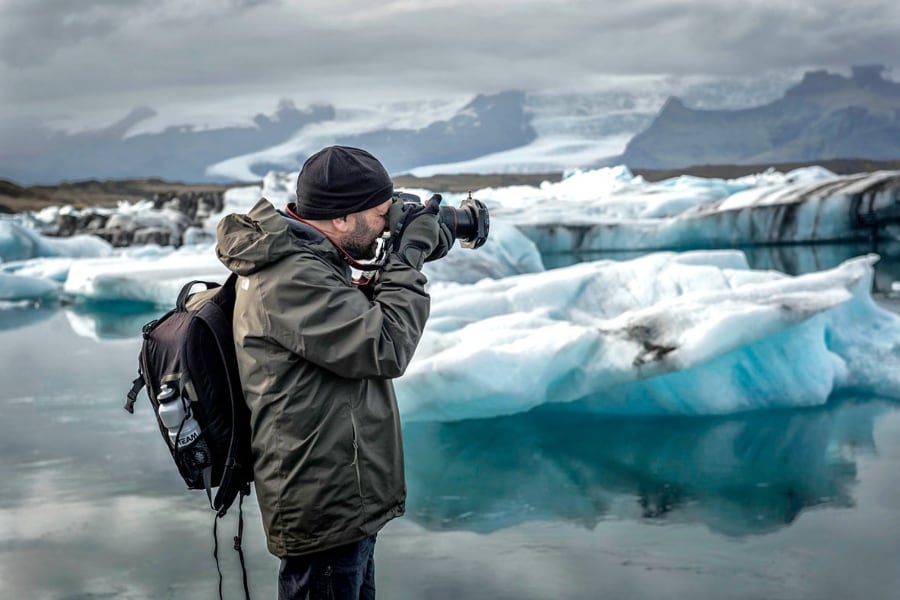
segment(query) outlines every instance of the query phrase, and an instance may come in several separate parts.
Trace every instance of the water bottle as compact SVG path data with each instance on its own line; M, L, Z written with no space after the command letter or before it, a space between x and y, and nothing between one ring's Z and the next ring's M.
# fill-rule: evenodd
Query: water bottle
M169 432L169 442L175 450L174 456L180 472L190 486L201 489L205 486L209 489L209 469L212 465L212 455L200 429L200 425L190 412L186 410L186 399L165 383L156 398L159 403L159 419Z
M175 389L165 384L158 395L157 400L159 405L158 412L160 419L167 429L172 447L178 450L185 449L200 437L200 427L196 420L189 414L186 418L185 403Z

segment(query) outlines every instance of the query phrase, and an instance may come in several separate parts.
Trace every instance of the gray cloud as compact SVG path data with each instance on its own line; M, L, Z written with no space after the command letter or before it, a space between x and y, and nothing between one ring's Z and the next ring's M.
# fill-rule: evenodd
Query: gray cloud
M888 62L900 54L900 36L896 36L900 5L892 0L861 0L851 6L840 0L817 0L800 5L773 0L739 4L699 0L653 0L637 3L603 0L398 0L375 4L358 0L309 0L293 3L258 0L95 0L76 4L60 0L22 0L0 8L0 75L6 83L0 97L0 110L75 112L103 105L123 113L137 103L155 105L162 101L201 102L244 95L330 99L337 97L365 98L375 94L416 95L486 92L512 88L531 90L577 87L607 76L646 74L751 75L774 69Z
M12 67L32 68L44 65L56 54L84 42L101 42L117 30L129 30L131 23L147 23L163 27L169 25L192 24L200 27L205 22L227 16L239 15L247 10L268 4L278 4L281 0L232 0L205 2L164 3L157 0L95 0L74 3L67 0L12 0L0 8L0 52L0 61ZM145 35L158 35L159 29L154 28L144 31Z

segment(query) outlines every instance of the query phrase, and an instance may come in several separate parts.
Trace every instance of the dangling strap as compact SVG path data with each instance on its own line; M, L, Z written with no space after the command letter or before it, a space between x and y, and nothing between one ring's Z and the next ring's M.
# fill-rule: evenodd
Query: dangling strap
M237 534L234 538L234 549L238 552L242 573L242 580L246 600L251 600L249 588L248 576L246 569L245 559L242 548L243 522L242 504L246 494L242 489L239 499L238 528ZM217 526L218 520L222 517L224 513L215 513L213 530L214 544L214 548L213 555L219 579L218 586L219 599L223 600L223 577L218 558L218 547Z
M250 596L249 587L244 555L242 549L243 520L242 505L244 498L246 494L242 490L240 494L239 501L238 526L238 534L234 539L234 548L238 553L241 566L244 591L246 600L250 600Z
M223 600L223 576L220 567L218 557L217 522L221 515L217 514L214 518L213 534L214 540L214 548L213 555L218 575L218 590L219 600Z
M134 410L134 405L137 399L137 395L144 386L144 381L143 376L139 370L137 378L133 380L131 389L127 394L127 399L124 408L127 412L133 414Z

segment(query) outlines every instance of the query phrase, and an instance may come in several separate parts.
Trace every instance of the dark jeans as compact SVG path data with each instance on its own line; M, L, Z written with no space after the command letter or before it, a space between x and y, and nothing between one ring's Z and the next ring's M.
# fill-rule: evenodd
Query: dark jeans
M377 536L373 535L360 541L320 552L294 557L281 558L278 583L278 600L375 600L374 563L374 547Z

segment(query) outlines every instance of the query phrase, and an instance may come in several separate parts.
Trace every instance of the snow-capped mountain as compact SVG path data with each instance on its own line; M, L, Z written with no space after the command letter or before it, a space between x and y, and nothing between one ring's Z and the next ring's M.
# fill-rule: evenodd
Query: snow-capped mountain
M257 180L270 170L296 170L307 156L326 145L336 143L363 146L380 157L394 174L545 172L604 165L622 153L630 140L650 125L668 97L676 95L694 109L736 110L777 100L799 75L791 71L749 79L646 77L611 81L606 88L589 91L520 92L510 91L467 98L413 100L362 106L315 105L299 108L285 98L272 114L259 114L240 123L211 125L200 123L171 124L151 108L141 107L109 126L78 131L61 131L38 121L0 120L0 136L5 142L0 149L0 176L28 184L94 178L158 177L191 182Z

